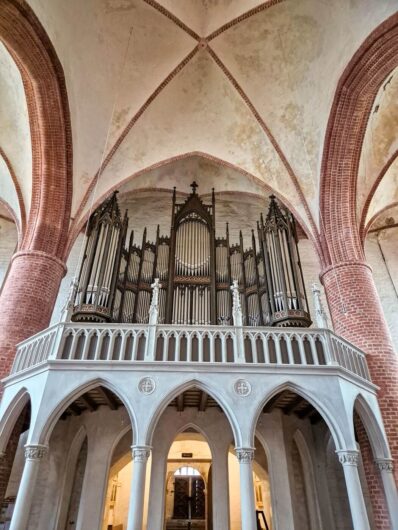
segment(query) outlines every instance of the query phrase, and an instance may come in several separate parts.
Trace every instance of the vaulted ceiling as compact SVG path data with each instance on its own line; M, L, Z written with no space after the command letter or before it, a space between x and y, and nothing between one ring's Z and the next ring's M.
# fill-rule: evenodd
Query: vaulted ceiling
M292 207L309 233L319 229L319 195L320 171L326 127L339 78L352 56L372 30L398 9L395 0L86 0L28 0L52 42L64 69L71 115L73 148L73 188L72 221L77 224L91 204L90 190L95 196L95 201L123 183L128 189L167 188L174 184L188 188L187 175L196 172L204 193L213 185L217 191L245 191L265 195L271 188ZM398 74L393 73L380 89L366 131L357 183L357 217L365 224L381 210L398 201L398 164L395 159L398 147ZM0 161L1 197L21 220L30 207L32 162L29 122L23 84L17 67L6 48L0 44ZM368 208L369 195L374 195Z

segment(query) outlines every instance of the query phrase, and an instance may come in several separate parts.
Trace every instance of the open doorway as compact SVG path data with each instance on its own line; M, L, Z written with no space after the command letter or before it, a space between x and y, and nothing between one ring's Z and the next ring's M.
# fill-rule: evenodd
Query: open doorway
M210 491L212 455L206 439L198 432L193 429L178 434L170 448L167 461L165 524L166 530L186 529L191 530L211 530L212 526L209 520L209 513L211 513L211 498Z

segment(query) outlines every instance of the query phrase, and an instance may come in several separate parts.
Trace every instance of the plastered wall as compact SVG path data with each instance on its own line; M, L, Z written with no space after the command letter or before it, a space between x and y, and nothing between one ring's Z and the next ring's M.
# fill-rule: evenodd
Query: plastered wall
M12 256L15 251L17 244L17 231L16 227L14 223L6 219L0 217L0 290L7 272L8 267Z
M393 341L396 353L398 350L398 227L394 227L367 234L365 245L365 252L367 261L373 270L373 275L384 313Z

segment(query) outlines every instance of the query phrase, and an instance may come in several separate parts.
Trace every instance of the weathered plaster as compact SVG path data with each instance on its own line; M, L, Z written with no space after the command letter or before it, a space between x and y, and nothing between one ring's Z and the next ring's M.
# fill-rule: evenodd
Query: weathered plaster
M28 211L31 202L32 180L32 162L30 129L28 112L24 89L21 76L17 66L4 45L0 41L0 146L4 151L12 166L21 189L24 202ZM8 169L3 158L0 155L0 197L10 204L20 219L20 212L17 194Z

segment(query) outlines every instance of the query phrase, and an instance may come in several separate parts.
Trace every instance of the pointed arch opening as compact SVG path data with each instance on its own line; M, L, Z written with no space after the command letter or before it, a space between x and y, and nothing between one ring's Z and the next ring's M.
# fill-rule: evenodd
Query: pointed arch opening
M94 527L101 528L107 491L108 476L114 464L114 447L120 437L127 431L130 438L129 447L134 429L131 418L131 412L126 400L105 381L99 379L79 386L59 403L48 416L42 428L37 426L37 438L49 447L48 455L42 460L31 512L31 518L40 513L45 514L45 519L37 520L37 525L47 525L60 530Z
M283 385L273 391L269 397L261 404L262 408L255 426L255 435L267 456L272 514L270 525L281 527L290 525L297 530L317 530L324 527L343 528L346 520L340 513L345 513L341 508L343 501L348 506L347 496L342 468L335 450L340 449L341 437L337 426L330 414L304 391L292 385ZM335 500L335 484L330 478L326 478L328 471L328 466L333 468L333 473L337 473L339 478L339 495L343 498ZM312 462L317 462L317 467L313 466ZM334 509L333 503L339 506Z
M188 426L176 435L169 449L167 458L166 479L165 508L164 524L166 529L179 525L190 525L200 529L212 528L212 522L209 518L212 511L212 478L211 474L212 460L212 453L208 442L204 435L196 428L192 426Z
M27 443L30 429L32 409L30 395L26 390L22 390L16 397L8 409L4 416L4 421L1 436L2 437L3 457L0 462L0 502L1 506L0 521L0 527L8 528L12 517L22 475L24 463L25 444Z
M353 423L356 443L360 456L360 478L369 520L377 527L390 518L384 487L380 473L376 465L375 461L379 459L383 460L391 458L387 441L379 421L366 400L360 393L354 402L353 413Z
M191 381L174 390L163 401L162 407L157 413L151 440L152 452L151 493L148 512L148 528L166 528L187 527L210 530L214 528L229 528L229 509L230 503L228 483L228 452L235 439L232 425L223 400L219 399L217 393L198 382Z
M224 414L228 424L228 428L231 429L234 441L236 446L240 446L241 438L240 431L237 420L233 411L229 405L216 389L195 379L186 382L171 391L168 395L164 397L163 401L151 419L148 429L148 437L147 441L148 445L152 445L154 432L156 426L167 407L175 407L178 412L182 412L187 408L191 408L195 409L199 412L205 412L209 409L215 408L219 410Z

